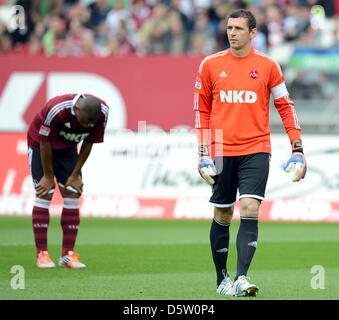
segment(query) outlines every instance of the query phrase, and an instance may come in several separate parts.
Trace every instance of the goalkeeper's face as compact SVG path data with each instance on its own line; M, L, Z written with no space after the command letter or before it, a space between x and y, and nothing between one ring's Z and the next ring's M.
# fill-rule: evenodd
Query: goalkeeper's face
M236 50L240 50L250 45L251 45L251 40L255 37L256 31L256 29L249 30L247 19L242 17L238 17L240 18L229 18L227 24L227 33L231 48L235 49Z

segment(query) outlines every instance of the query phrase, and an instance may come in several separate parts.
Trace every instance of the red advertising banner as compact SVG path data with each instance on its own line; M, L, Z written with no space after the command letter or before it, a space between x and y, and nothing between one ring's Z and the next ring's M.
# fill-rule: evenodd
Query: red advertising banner
M111 110L109 124L109 129L125 128L138 129L138 121L145 121L149 125L156 125L167 131L176 126L186 125L190 127L194 126L193 100L194 80L201 58L193 57L170 57L166 56L140 57L98 58L92 57L84 58L31 57L16 55L0 56L0 131L24 131L38 110L42 107L46 100L58 94L70 93L74 92L91 93L98 96L107 102Z

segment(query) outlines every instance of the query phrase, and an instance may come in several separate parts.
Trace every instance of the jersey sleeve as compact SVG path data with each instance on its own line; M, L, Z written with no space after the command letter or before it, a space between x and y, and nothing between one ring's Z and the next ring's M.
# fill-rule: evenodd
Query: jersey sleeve
M57 129L59 125L60 120L59 119L59 114L55 112L56 111L51 108L55 105L53 99L46 103L46 105L43 109L41 116L42 116L42 123L39 129L39 134L41 141L51 141L56 138L58 134L58 130Z
M270 82L269 87L274 100L274 104L282 120L285 130L289 137L291 144L295 140L301 140L301 130L297 116L293 100L290 97L284 81L284 77L280 67L278 63L274 63L272 66Z
M208 68L207 64L203 60L200 65L196 78L195 83L194 103L195 119L195 127L197 130L197 134L199 143L208 143L210 139L210 135L209 130L210 125L209 125L212 103L212 92L210 80L208 72Z
M91 143L102 143L104 140L104 135L107 123L109 113L109 109L106 105L102 103L101 106L101 111L102 113L99 119L97 124L93 129L89 136L85 139L86 142Z
M284 77L280 66L277 62L273 61L272 60L271 69L271 70L269 82L269 88L271 89L284 82Z

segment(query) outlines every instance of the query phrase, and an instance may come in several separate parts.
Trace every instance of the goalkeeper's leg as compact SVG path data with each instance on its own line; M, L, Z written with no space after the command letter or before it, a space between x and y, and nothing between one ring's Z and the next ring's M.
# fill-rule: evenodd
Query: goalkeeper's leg
M227 269L227 262L229 246L229 228L231 221L233 213L233 206L226 208L214 208L214 219L213 219L210 231L210 241L212 254L217 276L217 286L219 286L224 279L228 276Z
M240 224L237 236L236 244L237 250L237 271L236 280L240 278L244 280L236 282L238 286L238 291L237 295L240 295L239 288L243 288L243 290L247 294L256 294L258 288L254 285L249 283L246 277L253 258L256 251L258 236L258 216L260 204L264 199L269 170L270 155L266 153L258 153L239 157L239 171L240 215ZM250 288L252 288L249 293L246 291Z
M255 285L250 283L246 277L249 268L257 247L258 231L258 213L260 204L259 200L251 198L242 198L240 201L240 226L238 232L236 241L237 253L237 273L234 284L234 294L237 296L256 296L259 288Z
M210 239L212 254L217 276L217 293L224 295L233 295L232 281L231 281L227 271L227 262L229 247L229 228L232 218L237 191L238 183L238 175L234 157L223 157L221 160L223 165L218 170L219 174L214 177L215 182L212 189L212 195L209 202L214 206L214 219L211 226L210 235Z

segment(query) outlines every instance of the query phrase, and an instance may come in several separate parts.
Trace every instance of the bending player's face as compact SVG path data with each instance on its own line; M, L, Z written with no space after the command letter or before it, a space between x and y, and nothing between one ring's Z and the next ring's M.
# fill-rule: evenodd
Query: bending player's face
M89 118L87 113L82 110L77 106L76 107L76 116L77 120L80 124L82 126L86 128L91 128L95 126L95 122L91 122Z
M246 46L250 44L256 33L256 29L249 30L248 24L246 18L241 17L239 18L229 18L227 24L227 33L229 40L231 48L239 50Z

